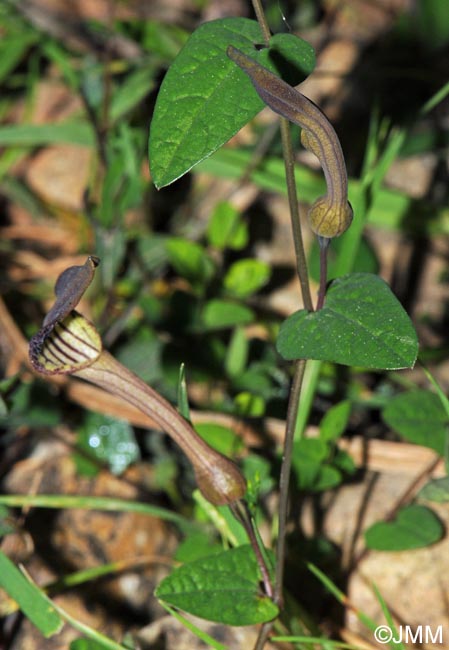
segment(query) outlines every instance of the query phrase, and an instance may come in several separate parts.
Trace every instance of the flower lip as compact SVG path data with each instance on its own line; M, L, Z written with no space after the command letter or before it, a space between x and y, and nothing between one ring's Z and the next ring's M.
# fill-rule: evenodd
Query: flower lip
M59 277L55 286L56 302L44 319L43 325L37 334L32 337L29 348L29 355L32 366L38 372L44 374L69 374L87 367L93 363L99 356L102 350L102 343L99 335L93 324L74 310L93 278L95 269L101 261L95 256L89 256L84 265L68 267Z
M95 256L89 256L83 266L73 266L68 268L58 277L55 288L56 301L52 308L43 321L44 326L54 324L63 320L77 305L88 287L93 280L95 268L100 264L100 259Z

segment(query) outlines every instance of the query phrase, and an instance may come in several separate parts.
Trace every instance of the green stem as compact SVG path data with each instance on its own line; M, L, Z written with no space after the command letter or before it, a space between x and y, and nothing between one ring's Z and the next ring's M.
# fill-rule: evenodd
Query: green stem
M295 436L297 440L303 435L311 412L319 378L321 373L321 369L323 362L318 360L308 360L303 381L303 388L301 392L301 404L297 416L295 428Z
M264 646L268 639L268 636L274 624L271 620L270 622L264 623L260 629L254 648L254 650L263 650Z
M294 167L295 161L293 149L290 134L290 126L287 119L281 117L280 121L282 145L286 177L287 190L297 265L297 272L299 277L304 306L306 310L313 311L313 305L310 290L306 258L303 241L296 188ZM269 47L271 34L268 23L266 19L261 0L252 0L253 8L263 35L266 47Z
M288 120L282 117L280 121L282 145L284 161L289 206L293 236L296 257L297 271L300 283L304 306L307 311L313 311L313 305L310 290L308 275L306 256L304 248L298 203L294 169L294 154L290 134L290 126Z
M293 446L296 422L306 362L302 359L295 362L295 369L292 387L290 393L286 424L286 429L280 478L279 514L278 513L279 526L276 553L276 566L274 598L275 602L280 604L282 601L282 596L284 572L286 526L288 514L288 502Z
M278 523L278 534L276 550L276 566L274 596L272 600L282 608L282 597L284 577L284 565L286 545L286 529L288 514L288 504L292 457L292 452L299 407L299 403L306 365L306 360L295 361L295 371L289 401L286 423L286 429L280 478L280 489ZM273 621L264 624L261 628L255 645L254 650L263 650L274 623Z
M252 0L253 7L257 20L262 31L265 44L268 48L271 36L271 32L265 15L261 0Z
M329 246L331 239L318 236L319 247L320 251L320 281L317 305L316 306L316 311L319 311L323 307L325 298L327 279L327 258Z
M255 522L250 512L246 501L242 500L229 505L235 517L243 526L247 534L256 558L261 574L266 594L269 598L274 599L274 590L271 581L269 569L265 557L265 550L262 545Z
M276 550L276 568L274 594L274 602L281 604L284 578L285 544L290 477L292 460L292 451L301 390L306 364L305 360L300 360L295 363L295 369L287 413L286 428L280 478L280 486L278 524L278 536ZM308 277L307 264L303 241L295 179L294 166L294 155L291 140L289 123L284 117L280 121L283 153L290 213L298 274L300 282L304 307L309 311L313 311L313 306ZM265 44L269 47L270 32L262 6L261 0L252 0L255 13L265 39ZM261 627L254 650L263 650L274 622L268 622Z

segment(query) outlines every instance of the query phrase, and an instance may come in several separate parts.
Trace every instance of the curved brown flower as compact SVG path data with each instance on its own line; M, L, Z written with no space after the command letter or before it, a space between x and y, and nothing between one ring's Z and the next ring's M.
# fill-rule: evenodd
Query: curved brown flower
M348 201L348 184L346 167L340 142L334 128L321 110L310 100L256 61L233 46L228 46L227 54L249 77L255 89L263 101L274 111L302 128L301 141L304 147L314 153L319 160L325 176L327 187L327 194L317 199L309 210L308 217L311 228L319 237L332 238L341 235L351 224L353 217L352 207Z
M29 352L30 360L35 370L42 375L67 374L74 375L99 386L131 403L158 423L160 427L170 435L186 454L193 466L198 486L205 498L215 505L233 504L244 496L246 489L246 482L238 467L231 461L210 447L195 431L188 421L179 414L171 404L103 349L101 338L94 325L74 309L91 281L99 259L91 255L83 266L70 267L59 276L55 289L56 302L44 320L43 327L30 341Z

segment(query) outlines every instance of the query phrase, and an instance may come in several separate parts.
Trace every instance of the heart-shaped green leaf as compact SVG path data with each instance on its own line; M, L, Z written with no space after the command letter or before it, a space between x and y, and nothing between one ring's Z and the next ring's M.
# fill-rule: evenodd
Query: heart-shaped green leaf
M386 283L378 277L371 274L356 273L347 275L332 282L327 294L324 307L316 312L298 311L282 323L277 342L277 349L284 359L313 359L330 361L346 365L380 369L393 369L413 367L417 357L418 347L416 333L407 314Z
M246 76L226 55L226 48L231 44L276 72L280 66L289 68L284 76L291 82L298 83L313 70L315 62L313 47L291 34L281 34L271 40L271 47L258 50L253 45L263 43L263 38L257 21L240 18L227 18L204 23L194 32L178 55L164 78L157 100L150 130L149 153L152 178L157 188L168 185L219 148L262 109L264 105Z
M205 619L235 626L250 625L267 621L277 617L278 607L260 591L260 575L254 554L250 546L246 545L185 564L177 569L160 583L156 590L156 596L162 601Z
M448 417L439 397L434 393L424 390L413 390L396 396L389 401L382 414L384 421L402 436L413 443L423 445L435 450L442 456L445 452L446 440L448 433Z
M365 540L367 547L374 550L391 551L407 550L425 547L438 541L444 533L443 525L433 511L421 505L411 505L399 511L395 520L391 522L378 522L371 526L365 533Z

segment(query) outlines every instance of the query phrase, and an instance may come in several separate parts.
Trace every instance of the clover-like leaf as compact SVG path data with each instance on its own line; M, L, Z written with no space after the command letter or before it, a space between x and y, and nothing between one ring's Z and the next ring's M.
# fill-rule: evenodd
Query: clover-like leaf
M333 281L328 291L324 307L317 312L298 311L282 323L277 342L277 349L284 359L310 359L325 360L347 365L379 369L396 369L413 367L418 353L418 344L415 330L407 314L386 283L378 277L371 274L361 273L353 273Z

